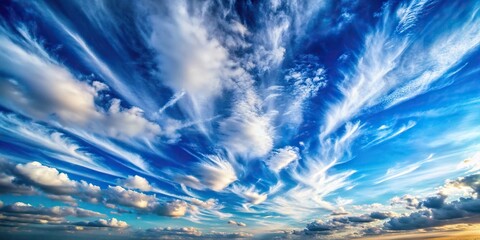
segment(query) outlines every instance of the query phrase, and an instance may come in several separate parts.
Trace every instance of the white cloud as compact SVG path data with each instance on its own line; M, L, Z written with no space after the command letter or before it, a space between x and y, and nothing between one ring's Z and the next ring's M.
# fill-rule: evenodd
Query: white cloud
M246 90L245 95L236 102L234 107L232 116L220 122L221 141L220 143L229 151L237 155L243 156L248 159L265 156L273 147L274 130L270 124L270 116L261 114L259 110L260 108L260 100L252 90Z
M408 164L403 166L399 165L388 169L384 176L378 179L375 183L375 184L379 184L383 182L398 178L410 173L416 170L422 166L424 164L435 160L433 158L432 160L433 154L430 155L430 156L423 160L412 164Z
M119 220L115 218L111 218L113 219L104 220L106 219L100 219L95 221L89 222L80 222L75 224L79 226L98 227L102 227L121 228L126 228L130 225L127 224L127 222Z
M159 54L158 65L161 70L163 83L175 92L185 92L185 96L176 103L191 119L202 120L213 118L214 109L213 100L221 94L227 81L229 81L228 70L229 59L228 52L221 44L215 35L211 34L201 14L193 11L183 2L166 5L169 14L165 15L157 6L141 7L147 14L147 19L152 26L151 31L144 32L146 40ZM166 38L165 34L171 37ZM205 130L201 125L200 129Z
M15 167L19 173L31 181L42 186L55 188L60 190L65 189L67 193L75 188L77 182L69 179L68 175L64 173L60 173L57 169L44 166L38 162L31 162L26 164L19 164Z
M137 189L143 191L150 191L152 188L148 181L144 178L140 176L136 175L132 176L128 176L126 179L120 180L118 181L120 185L122 185L127 188L133 189Z
M20 202L16 202L8 205L0 205L0 223L7 225L41 224L49 224L56 225L69 224L66 220L67 217L87 218L96 217L104 217L104 214L81 208L74 207L56 206L50 207L40 206L36 207L26 203Z
M0 113L0 123L1 121L0 131L9 136L13 140L18 143L24 143L33 149L41 151L44 154L55 159L56 159L107 174L118 176L118 173L113 171L103 164L99 158L83 149L80 144L73 140L65 134L29 120L25 120L14 114L8 114Z
M404 124L399 128L395 130L385 125L380 126L377 130L378 131L376 134L376 138L371 141L363 146L363 148L371 147L373 146L381 143L394 138L406 131L407 131L412 128L416 125L416 121L408 121L408 123Z
M160 127L144 118L141 110L135 107L129 108L120 108L120 100L114 98L107 112L100 111L101 107L96 105L95 100L98 96L97 90L101 90L105 88L98 88L98 82L93 85L78 80L64 67L47 55L38 55L24 49L31 49L34 39L27 34L22 35L29 41L21 41L20 36L15 36L1 29L0 48L3 53L0 57L0 61L4 63L0 68L4 74L0 83L1 95L0 99L3 106L37 120L57 122L67 127L86 128L91 131L113 137L152 137L160 133ZM27 45L18 45L15 41L22 42ZM37 43L36 48L41 47ZM29 66L26 70L24 66Z
M397 9L396 14L399 19L399 23L396 29L399 33L402 33L409 30L410 28L414 27L418 19L428 6L432 5L435 1L427 0L413 0L415 1L411 1L407 6L407 4L403 4Z
M293 125L292 128L296 128L303 120L304 110L306 110L306 105L307 101L316 96L319 90L320 89L325 87L327 83L326 76L326 70L319 64L320 60L316 57L311 55L305 55L296 60L295 61L295 66L287 71L285 78L287 85L286 89L288 101L289 103L283 115L282 121ZM278 102L285 101L282 97Z
M199 206L205 209L211 209L218 205L218 201L214 199L208 199L207 201L203 201L199 199L193 198L190 201L190 203L194 205Z
M452 30L436 34L430 31L444 22L432 22L427 32L420 36L399 33L398 31L406 31L413 26L416 21L417 15L422 13L423 9L430 4L426 1L413 1L409 8L401 10L400 19L388 14L390 5L386 5L382 18L375 30L365 36L364 48L351 72L345 75L345 80L338 87L343 97L339 102L331 104L327 113L322 133L323 137L329 135L346 122L376 106L375 111L388 108L431 90L443 87L451 83L442 83L433 88L432 84L437 82L449 73L457 71L456 65L461 62L468 53L477 48L480 37L478 29L479 18L474 16L474 12L478 10L478 6L474 6L465 15L473 15L465 21L461 25L454 27L449 24L441 27ZM426 37L431 37L428 45L421 44ZM418 51L427 52L419 58Z
M185 215L187 213L188 205L185 201L179 200L175 200L170 202L157 204L153 207L151 211L156 214L162 216L177 217L181 217Z
M231 189L232 192L243 198L249 203L256 205L260 204L266 200L268 196L268 194L264 193L263 194L258 191L254 186L248 187L249 188L239 185L233 185Z
M298 149L294 147L288 146L283 148L275 150L270 156L267 160L265 160L267 166L273 171L278 173L279 172L286 167L292 162L297 160L301 157L299 157Z
M141 209L146 209L156 203L156 197L148 195L131 190L125 189L119 186L110 186L105 192L105 196L108 203L116 204Z
M217 156L211 155L207 155L202 162L196 164L195 169L196 176L188 175L177 175L175 178L178 182L192 188L200 190L206 188L211 189L215 191L221 191L233 182L237 180L237 176L233 167L229 162Z
M46 192L47 193L60 196L52 197L61 200L66 200L71 202L71 198L61 197L71 195L84 201L95 203L98 202L98 198L100 197L101 191L100 187L84 181L83 180L79 182L70 179L67 174L61 173L56 169L45 166L38 162L30 162L25 164L16 164L15 169L21 177L32 185Z

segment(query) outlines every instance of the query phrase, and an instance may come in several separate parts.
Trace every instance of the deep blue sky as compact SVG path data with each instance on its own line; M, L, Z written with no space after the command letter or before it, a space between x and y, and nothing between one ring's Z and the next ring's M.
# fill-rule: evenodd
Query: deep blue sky
M394 234L443 234L446 229L470 235L471 229L461 224L479 224L480 116L480 2L420 0L406 1L233 1L2 1L0 27L0 231L6 238L57 237L88 239L93 237L132 238L329 238L377 237Z

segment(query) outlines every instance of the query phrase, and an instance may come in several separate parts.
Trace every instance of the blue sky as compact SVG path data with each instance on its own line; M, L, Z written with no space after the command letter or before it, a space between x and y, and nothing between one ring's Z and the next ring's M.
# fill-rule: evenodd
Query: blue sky
M9 239L57 238L88 239L94 237L118 239L185 239L238 238L323 239L443 236L447 234L478 234L480 201L480 65L480 2L423 0L401 1L163 1L8 1L0 9L0 232Z

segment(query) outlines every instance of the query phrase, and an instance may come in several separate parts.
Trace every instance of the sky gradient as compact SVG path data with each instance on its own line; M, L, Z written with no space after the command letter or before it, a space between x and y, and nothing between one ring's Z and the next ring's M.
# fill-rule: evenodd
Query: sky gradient
M300 239L340 239L363 238L380 239L441 237L470 238L480 235L480 1L413 0L409 1L314 0L298 1L215 1L23 1L1 0L0 12L0 239Z

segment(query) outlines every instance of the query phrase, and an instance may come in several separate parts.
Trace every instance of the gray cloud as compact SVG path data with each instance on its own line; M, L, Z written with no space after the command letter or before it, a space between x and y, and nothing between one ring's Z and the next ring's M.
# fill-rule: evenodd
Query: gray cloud
M376 235L390 232L423 229L428 229L456 223L471 222L477 223L480 218L480 200L479 196L480 174L475 174L447 181L437 194L423 198L419 198L408 194L400 198L396 197L392 199L392 205L404 205L409 210L414 211L402 215L389 211L376 211L366 214L355 216L336 217L326 220L316 220L306 225L304 231L295 231L294 234L306 235L319 234L325 235L338 234L354 234L349 236ZM447 203L448 196L447 194L450 188L463 189L470 189L471 193L470 197L463 197Z
M12 225L14 226L20 224L49 224L62 225L68 224L65 218L70 217L86 218L95 217L104 217L104 214L81 208L64 206L45 207L41 206L36 207L22 202L18 202L8 205L0 206L0 223L4 225Z
M394 217L385 223L384 228L394 230L408 230L425 228L429 227L440 226L449 224L451 219L459 219L469 217L479 217L480 209L479 189L480 183L480 174L475 174L464 177L462 177L452 181L447 181L444 187L437 195L425 198L425 200L419 202L419 207L427 208L415 212L398 217ZM472 189L473 195L470 197L465 198L463 197L451 202L444 202L448 197L445 192L445 188L460 188L465 187Z
M141 231L137 231L138 236L142 239L229 239L248 238L252 238L253 236L252 234L241 232L218 232L214 231L208 232L203 232L193 227L186 227L178 228L167 227L163 228L154 228L148 229Z

